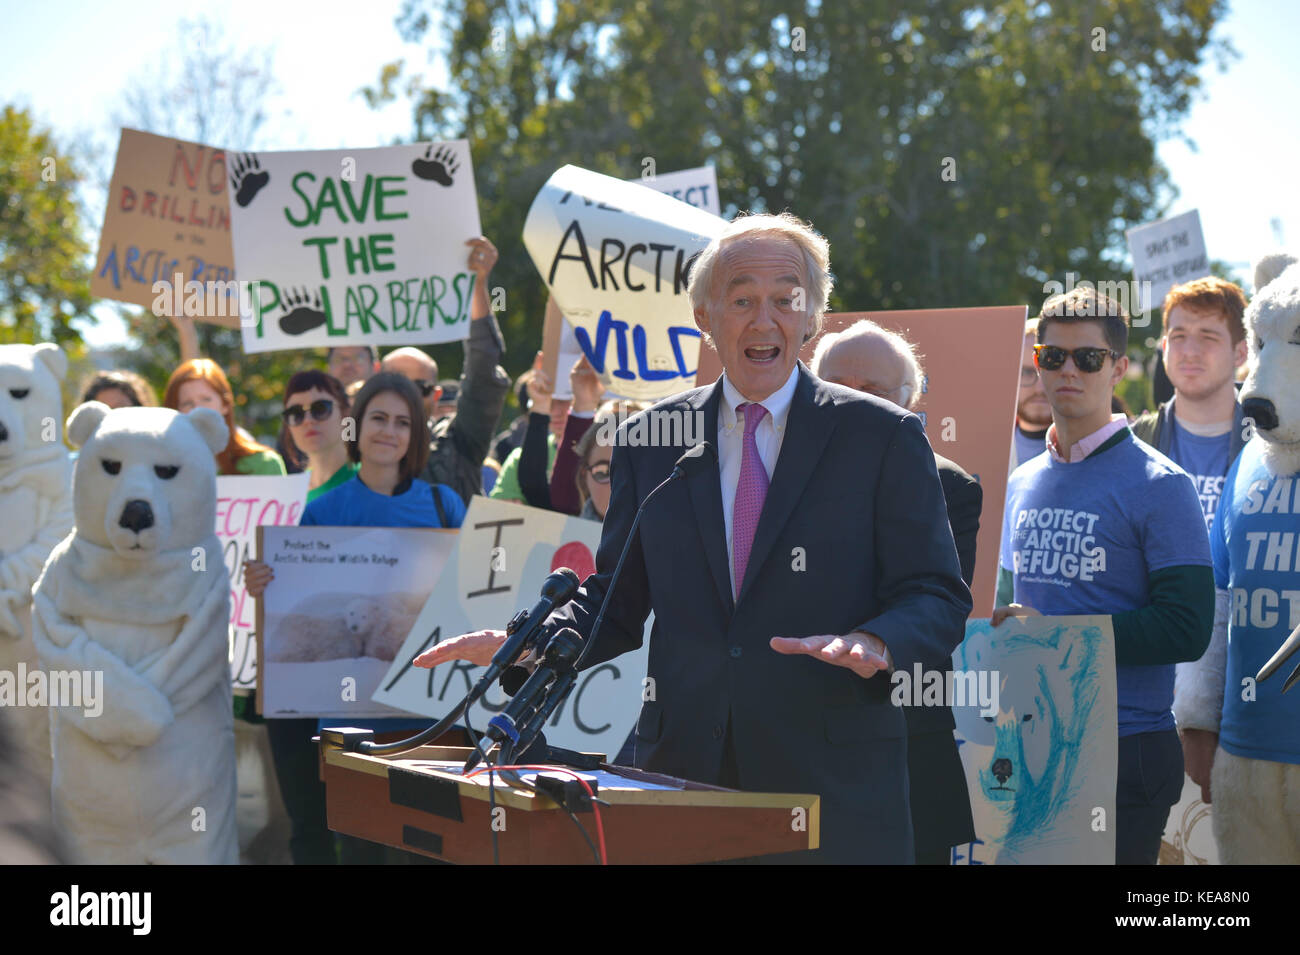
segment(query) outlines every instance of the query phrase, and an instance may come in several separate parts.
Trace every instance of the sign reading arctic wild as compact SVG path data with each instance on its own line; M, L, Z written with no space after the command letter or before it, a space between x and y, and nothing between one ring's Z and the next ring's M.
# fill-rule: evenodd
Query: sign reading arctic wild
M184 281L202 283L206 292L218 287L223 300L217 307L196 311L195 317L203 318L230 308L224 299L234 277L225 151L214 147L122 128L90 291L97 296L151 308L157 297L155 282L175 283L178 272Z
M719 217L635 182L626 182L567 165L551 176L534 201L524 225L524 244L560 309L573 326L578 344L611 392L635 399L657 399L685 390L694 384L700 339L686 292L691 263L726 224Z
M466 241L481 233L468 143L460 141L369 149L275 152L230 156L230 196L235 258L242 279L258 283L250 314L242 316L244 351L252 353L296 348L347 345L422 345L467 338L475 276L466 269Z

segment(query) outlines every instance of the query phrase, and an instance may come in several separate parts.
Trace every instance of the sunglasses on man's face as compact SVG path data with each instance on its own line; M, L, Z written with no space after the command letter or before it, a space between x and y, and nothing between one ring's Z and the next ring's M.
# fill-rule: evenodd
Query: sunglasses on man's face
M306 416L309 412L313 420L319 422L326 420L331 416L334 406L334 401L327 399L322 399L313 402L309 405L299 405L287 407L282 411L282 417L292 426L300 426L304 421Z
M595 482L599 484L607 484L610 479L610 471L608 463L602 462L587 468L588 473Z
M1067 357L1071 357L1078 371L1088 373L1095 373L1101 370L1107 356L1118 359L1123 353L1104 348L1092 347L1082 347L1070 350L1055 346L1036 344L1034 348L1036 366L1042 369L1052 371L1060 369L1064 364Z
M426 380L418 380L412 379L413 382L421 393L422 397L427 398L432 395L436 387L436 383Z

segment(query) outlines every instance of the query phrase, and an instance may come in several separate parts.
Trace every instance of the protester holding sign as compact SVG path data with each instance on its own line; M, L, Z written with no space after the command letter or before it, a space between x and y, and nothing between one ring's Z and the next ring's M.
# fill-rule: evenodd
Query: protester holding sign
M163 406L184 414L199 406L211 408L223 416L230 434L227 447L216 455L219 474L277 474L282 475L286 473L283 461L275 451L260 444L236 427L233 415L234 395L224 371L210 359L196 359L185 362L174 371L166 387Z
M1047 452L1016 468L1009 483L1004 521L995 627L1012 615L1110 614L1115 646L1119 739L1115 827L1116 863L1155 865L1170 808L1182 791L1183 757L1172 710L1176 663L1198 659L1209 644L1215 604L1209 545L1194 485L1184 471L1132 435L1123 416L1111 414L1111 392L1127 371L1128 314L1116 302L1086 287L1047 299L1039 319L1035 359L1053 414L1047 437Z

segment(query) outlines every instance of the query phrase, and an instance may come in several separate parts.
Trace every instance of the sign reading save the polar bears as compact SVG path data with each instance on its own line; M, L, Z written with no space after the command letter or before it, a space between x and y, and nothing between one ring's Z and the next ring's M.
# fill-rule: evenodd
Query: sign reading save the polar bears
M251 690L256 686L258 657L255 634L255 610L244 584L243 562L250 558L258 526L297 525L306 501L308 473L284 476L217 476L216 534L222 545L223 557L230 579L231 593L230 616L230 659L233 687L237 690Z
M295 348L349 345L420 345L467 338L471 297L476 276L468 270L466 241L481 233L468 142L458 141L367 149L249 153L229 156L231 220L235 260L241 281L256 282L251 314L242 316L244 350L250 353Z
M1115 864L1115 804L1118 743L1114 638L1108 615L1010 618L994 629L988 619L969 620L964 641L952 655L954 682L968 674L991 673L998 685L998 714L988 717L972 706L953 706L959 750L966 773L978 841L954 848L954 864Z
M416 655L442 640L479 629L503 629L517 611L535 606L545 577L561 567L569 567L583 580L594 570L594 556L600 541L601 523L476 495L460 530L457 550L420 613L410 635L374 696L377 701L432 717L440 717L464 697L481 675L482 668L463 661L448 662L427 671L409 664ZM561 703L544 730L549 743L578 751L603 752L613 759L635 723L641 707L648 650L645 644L638 650L584 671L567 699ZM471 725L480 733L508 701L497 684L468 712Z
M257 608L262 657L259 661L261 713L268 717L324 716L345 719L402 716L400 712L371 700L374 689L397 655L455 546L458 531L415 528L306 527L259 527L258 551L276 572Z
M632 399L658 399L686 389L694 384L700 339L686 292L691 263L726 224L721 218L635 182L625 182L573 166L562 167L547 181L532 204L524 226L524 245L563 314L573 325L578 344L610 390Z

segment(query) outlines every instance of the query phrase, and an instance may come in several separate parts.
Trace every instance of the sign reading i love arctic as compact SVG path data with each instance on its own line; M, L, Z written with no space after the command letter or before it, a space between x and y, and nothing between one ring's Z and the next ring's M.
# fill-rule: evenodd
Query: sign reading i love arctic
M481 234L468 142L458 141L368 149L228 154L230 209L235 262L241 281L258 282L251 297L251 314L242 314L244 350L250 353L297 348L348 345L411 345L436 343L467 338L475 275L467 269L467 240Z

